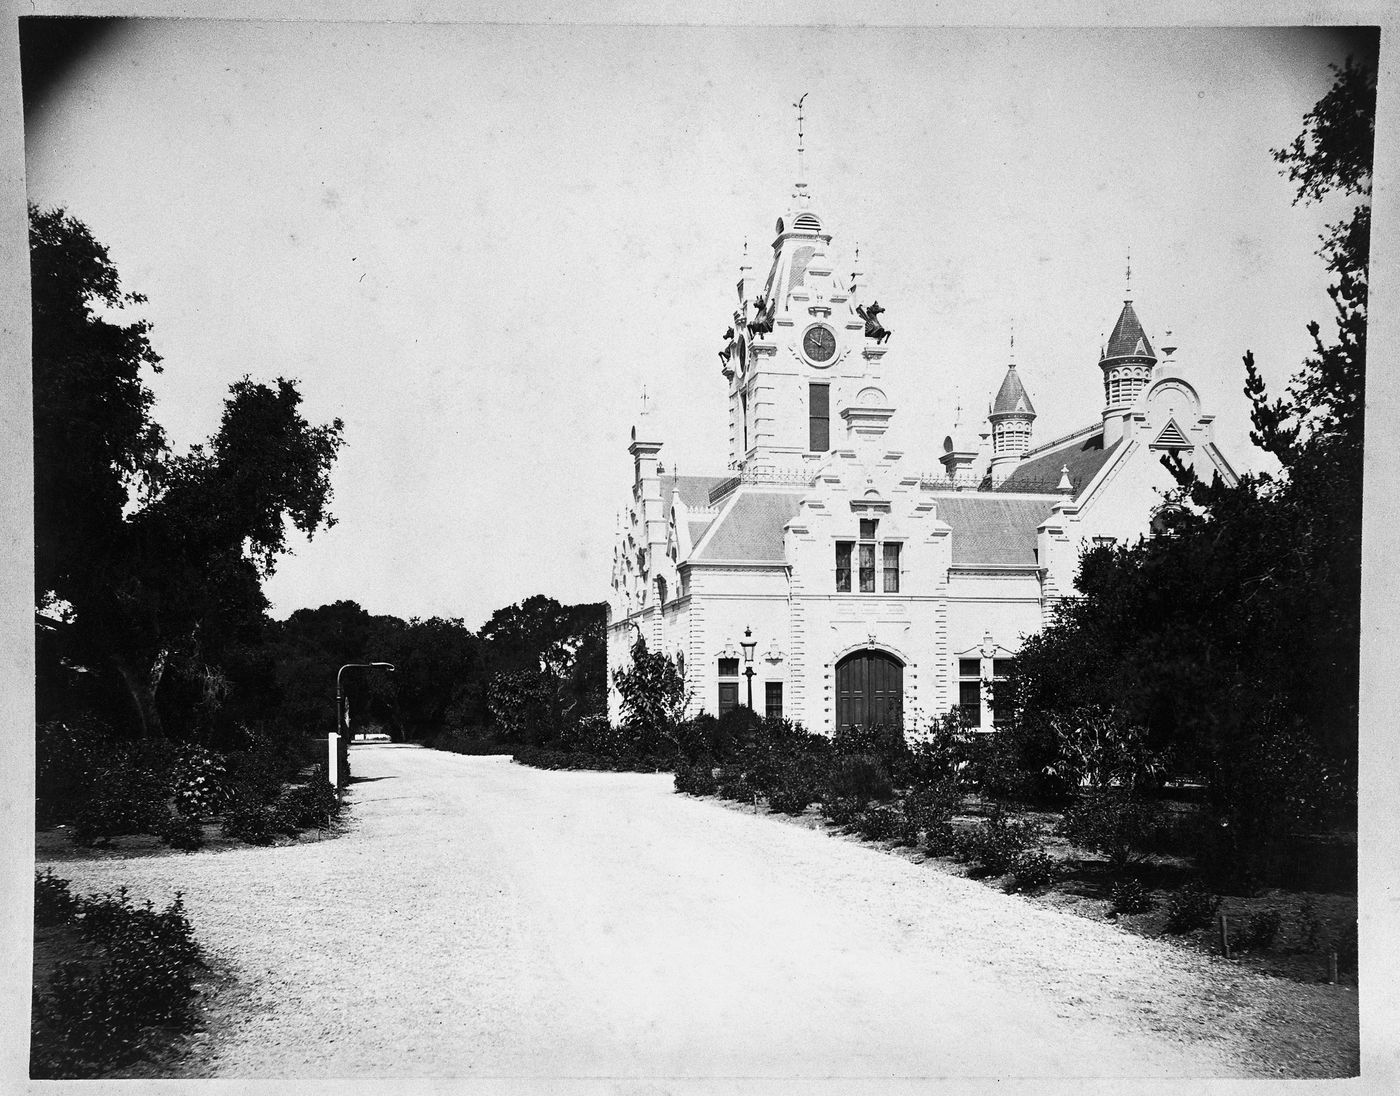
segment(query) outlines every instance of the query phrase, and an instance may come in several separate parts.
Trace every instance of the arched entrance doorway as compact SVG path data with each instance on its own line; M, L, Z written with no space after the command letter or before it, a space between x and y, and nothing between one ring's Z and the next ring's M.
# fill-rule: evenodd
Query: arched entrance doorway
M869 728L880 728L892 731L902 729L903 664L890 653L870 649L855 652L840 661L836 668L836 728L841 731L857 724Z

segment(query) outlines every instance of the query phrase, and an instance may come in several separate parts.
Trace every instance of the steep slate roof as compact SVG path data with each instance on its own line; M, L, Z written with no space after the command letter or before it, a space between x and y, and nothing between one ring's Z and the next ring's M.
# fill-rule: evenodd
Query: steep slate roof
M1034 408L1014 364L1011 364L996 396L990 414L1014 413L1035 414Z
M1104 359L1119 357L1156 357L1130 301L1126 301L1110 336L1104 355Z
M716 520L718 524L698 558L708 560L743 560L784 562L783 527L798 513L802 492L741 491Z
M1054 444L1037 453L1033 451L996 490L1005 492L1026 491L1052 491L1059 480L1062 468L1067 467L1075 496L1081 494L1112 454L1118 443L1104 448L1102 428L1086 436L1083 432L1073 435L1067 442Z
M957 567L987 567L1036 564L1037 527L1052 510L1054 499L1032 500L1000 498L996 494L965 492L936 498L936 516L951 526L952 566Z

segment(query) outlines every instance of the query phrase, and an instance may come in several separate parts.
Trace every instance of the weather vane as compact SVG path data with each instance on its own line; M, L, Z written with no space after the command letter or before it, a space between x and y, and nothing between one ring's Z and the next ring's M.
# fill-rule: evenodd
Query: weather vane
M799 182L805 180L804 152L803 105L805 99L809 93L804 93L794 105L798 113L798 140Z
M1131 251L1129 247L1127 254L1126 279L1126 294L1130 299L1132 295L1131 284Z

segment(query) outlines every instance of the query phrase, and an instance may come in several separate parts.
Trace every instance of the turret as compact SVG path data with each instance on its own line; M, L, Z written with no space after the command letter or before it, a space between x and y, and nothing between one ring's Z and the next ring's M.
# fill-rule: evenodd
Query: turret
M1105 401L1103 413L1105 447L1115 444L1123 435L1125 420L1147 385L1158 359L1133 308L1132 299L1128 298L1124 302L1121 312L1106 345L1102 350L1099 364L1103 374Z
M993 486L999 485L1012 473L1030 447L1031 430L1036 413L1017 370L1016 363L1012 360L989 412L992 435L992 456L990 470Z

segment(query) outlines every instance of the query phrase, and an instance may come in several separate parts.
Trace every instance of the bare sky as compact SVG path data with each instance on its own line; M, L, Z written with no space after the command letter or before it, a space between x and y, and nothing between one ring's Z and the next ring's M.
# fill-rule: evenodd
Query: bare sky
M345 418L347 443L333 477L338 527L296 547L267 588L277 614L348 597L379 613L462 616L474 627L495 608L540 591L570 602L606 596L614 517L629 488L627 433L646 385L671 464L688 473L722 473L727 456L725 390L717 359L744 239L760 271L795 173L794 99L807 91L808 175L842 271L856 243L892 330L885 386L899 410L890 433L916 467L931 470L957 404L982 410L1004 373L1012 319L1023 378L1040 413L1034 438L1043 442L1095 419L1102 401L1098 346L1120 308L1129 248L1137 312L1160 346L1167 329L1217 421L1218 439L1237 468L1264 466L1250 445L1240 355L1251 348L1271 381L1282 384L1308 352L1307 320L1331 321L1316 237L1346 206L1299 207L1268 152L1289 142L1356 39L1328 30L1059 30L578 27L126 21L31 105L25 124L30 199L65 206L107 244L130 289L142 292L166 371L153 379L158 417L181 447L215 430L226 386L242 375L298 377L311 419Z

